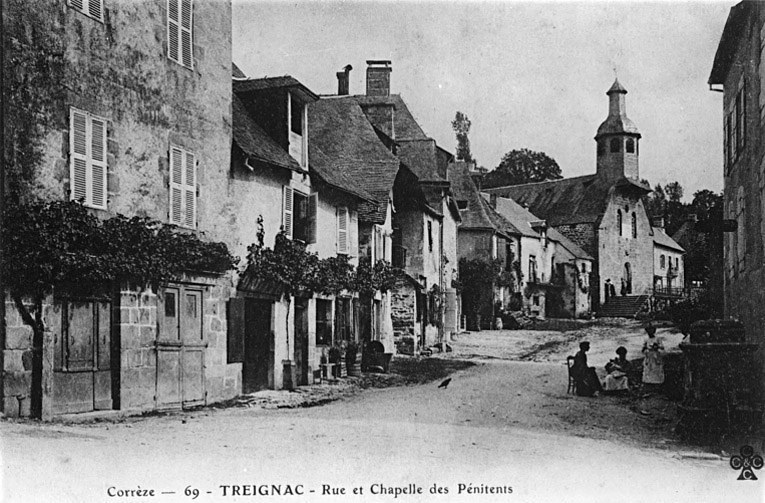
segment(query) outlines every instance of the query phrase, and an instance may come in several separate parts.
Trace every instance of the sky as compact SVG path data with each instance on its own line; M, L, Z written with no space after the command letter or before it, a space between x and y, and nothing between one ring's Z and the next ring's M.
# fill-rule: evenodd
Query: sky
M640 175L653 185L679 181L688 201L698 189L722 190L722 93L710 91L707 82L715 53L729 10L736 2L591 2L407 1L293 1L233 0L233 60L250 78L291 75L317 94L337 93L336 72L351 63L350 94L364 94L366 59L392 60L391 92L401 95L425 132L452 153L457 147L451 124L457 110L466 114L471 121L470 138L472 154L482 166L493 170L506 152L522 148L544 152L559 162L564 178L595 173L595 132L609 111L606 93L616 76L627 90L627 114L641 131Z

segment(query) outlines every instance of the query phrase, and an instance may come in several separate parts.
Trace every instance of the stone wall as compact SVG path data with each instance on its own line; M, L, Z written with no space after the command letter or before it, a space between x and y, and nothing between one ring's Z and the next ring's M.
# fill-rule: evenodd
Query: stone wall
M119 293L119 304L113 308L113 334L118 334L120 351L119 386L119 409L124 410L152 410L155 405L155 393L157 374L157 352L155 344L157 337L157 295L150 290L142 290L131 288L123 288Z
M581 224L561 225L554 228L571 240L589 254L594 257L597 257L598 249L597 251L596 234L596 225L592 223L579 223Z
M411 285L405 281L399 281L390 295L391 299L391 316L393 328L394 343L398 353L412 354L417 341L417 337L419 325L416 318L416 289Z

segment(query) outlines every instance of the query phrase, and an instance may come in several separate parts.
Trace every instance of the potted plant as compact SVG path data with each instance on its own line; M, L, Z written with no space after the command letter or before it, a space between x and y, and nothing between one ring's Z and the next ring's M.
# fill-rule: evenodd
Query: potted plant
M359 348L358 344L354 341L350 341L346 347L345 358L345 362L348 376L360 376L361 372L361 366L358 360L358 352Z

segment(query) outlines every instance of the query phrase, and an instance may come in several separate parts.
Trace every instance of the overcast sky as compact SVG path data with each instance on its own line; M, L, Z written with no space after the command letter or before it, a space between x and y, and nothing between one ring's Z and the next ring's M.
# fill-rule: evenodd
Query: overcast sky
M707 79L729 9L737 2L667 2L659 3L617 2L547 3L489 2L361 2L233 0L233 58L249 77L292 75L317 94L334 94L337 90L335 73L351 63L351 94L364 94L366 59L392 59L391 92L401 94L427 134L452 153L456 144L450 124L457 110L467 114L473 124L470 133L471 149L479 164L493 170L507 151L522 148L543 151L558 161L565 177L595 173L595 132L609 110L606 93L616 74L627 91L627 113L641 131L640 175L652 184L680 181L688 200L696 189L722 190L722 94L708 90Z

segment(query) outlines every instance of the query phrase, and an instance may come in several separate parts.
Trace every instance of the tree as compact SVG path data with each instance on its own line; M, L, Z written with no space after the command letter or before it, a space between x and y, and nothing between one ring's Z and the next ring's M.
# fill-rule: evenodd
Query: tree
M487 188L553 180L562 178L561 169L556 161L543 152L532 151L526 148L518 150L513 150L505 154L497 168L483 176L483 186Z
M451 124L454 131L455 131L457 142L457 146L456 159L470 163L474 161L470 148L470 142L468 136L471 125L471 122L467 116L461 112L457 111L454 119Z
M102 221L90 213L80 202L73 201L35 202L25 204L12 202L5 209L4 252L1 265L4 283L23 321L32 328L31 381L31 414L40 418L42 411L43 343L45 328L42 305L49 295L85 295L104 292L125 282L154 285L179 277L186 271L222 273L235 267L238 259L230 254L225 244L204 242L195 235L176 232L174 228L145 217L127 218L121 215Z
M652 192L643 197L643 202L649 218L658 217L662 217L663 219L666 209L667 198L664 190L660 184L656 184ZM642 180L646 186L650 186L647 180Z

